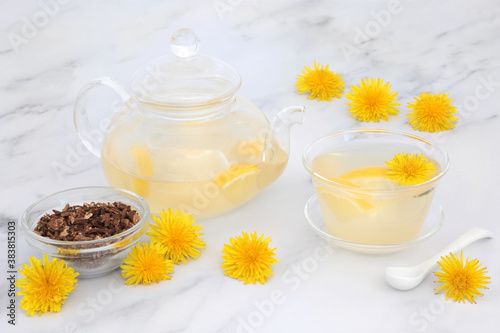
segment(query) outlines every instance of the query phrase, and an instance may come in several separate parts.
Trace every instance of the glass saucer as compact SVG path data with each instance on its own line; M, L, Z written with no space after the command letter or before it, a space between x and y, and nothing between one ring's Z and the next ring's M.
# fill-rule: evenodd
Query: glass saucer
M317 195L313 195L308 201L305 206L305 217L313 229L319 236L327 241L331 245L357 252L371 254L382 254L400 251L426 239L433 235L442 227L444 220L444 213L442 207L437 201L433 201L426 219L420 231L415 238L407 242L391 244L368 244L352 242L335 237L329 231L323 220L318 201Z

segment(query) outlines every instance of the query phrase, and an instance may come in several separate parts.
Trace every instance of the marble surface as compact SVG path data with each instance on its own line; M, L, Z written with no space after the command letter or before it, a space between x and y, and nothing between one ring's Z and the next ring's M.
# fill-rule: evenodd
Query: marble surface
M1 271L6 271L6 222L17 221L28 204L53 192L74 187L106 184L98 159L86 151L80 143L73 125L73 103L78 90L89 80L105 75L127 82L139 65L169 52L168 37L179 27L190 27L200 33L202 52L222 59L238 69L244 81L240 93L255 103L271 118L284 105L306 105L307 113L304 125L293 129L290 163L280 179L238 210L211 220L202 220L207 246L198 260L177 267L172 279L150 286L126 287L118 271L100 278L81 280L60 313L31 318L18 308L15 326L7 325L5 312L8 285L5 277L0 278L1 332L441 332L498 332L500 257L498 208L500 181L498 175L500 130L500 5L497 0L301 1L226 0L206 1L94 1L44 0L0 1L0 126L1 178ZM458 128L442 134L417 133L434 140L450 154L451 168L442 181L436 195L445 210L445 225L435 236L403 252L376 256L364 255L327 247L309 228L303 214L304 203L315 192L300 159L306 144L327 134L354 127L380 127L413 131L408 124L405 105L422 91L449 93L460 110ZM404 292L392 289L382 278L386 266L416 264L434 253L475 225L492 230L498 238L472 243L463 254L480 260L493 280L477 305L453 303L434 293L434 276L428 276L418 288ZM296 74L314 61L327 64L352 85L367 77L380 77L390 82L399 94L400 114L383 123L359 123L348 114L345 97L328 103L309 99L295 91ZM274 276L264 285L247 285L223 275L220 267L223 244L243 230L260 232L272 237L280 263L274 267ZM17 254L18 268L36 253L26 243L18 225ZM54 166L65 165L63 172Z

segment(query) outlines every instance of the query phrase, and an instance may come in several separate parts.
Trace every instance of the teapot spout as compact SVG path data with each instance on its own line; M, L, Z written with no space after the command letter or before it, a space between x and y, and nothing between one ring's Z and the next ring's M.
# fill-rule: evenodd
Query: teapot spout
M290 106L280 111L271 122L270 130L270 134L266 144L266 148L271 148L271 146L276 145L284 152L288 155L290 148L290 131L292 126L296 124L300 125L303 123L305 108L304 106ZM263 160L266 161L266 156L264 156ZM264 153L268 150L265 148Z
M305 110L305 106L292 106L284 109L278 113L272 121L264 143L264 148L262 154L262 171L259 177L259 188L261 189L271 184L281 175L285 168L288 161L290 146L290 129L295 124L302 124Z

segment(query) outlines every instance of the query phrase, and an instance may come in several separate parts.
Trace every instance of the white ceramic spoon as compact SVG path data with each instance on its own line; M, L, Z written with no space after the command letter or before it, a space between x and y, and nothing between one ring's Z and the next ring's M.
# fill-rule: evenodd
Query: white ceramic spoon
M473 242L483 238L492 238L493 234L491 231L480 228L473 228L462 235L437 254L417 265L410 267L390 267L386 268L385 275L386 281L393 287L400 290L409 290L418 286L428 273L437 266L437 261L443 256L447 255L451 252L454 253Z

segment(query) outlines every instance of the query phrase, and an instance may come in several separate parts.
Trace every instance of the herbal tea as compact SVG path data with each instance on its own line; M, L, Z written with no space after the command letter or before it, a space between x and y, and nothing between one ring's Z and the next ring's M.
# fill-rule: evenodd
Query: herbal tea
M333 236L349 241L368 244L389 244L405 242L410 240L416 236L423 225L434 196L434 185L430 184L426 186L399 185L387 177L388 168L385 162L391 160L396 154L409 150L407 146L395 144L391 145L376 145L361 144L350 145L348 150L338 149L334 152L321 154L312 161L311 168L320 206L325 223Z
M103 151L101 158L104 173L110 185L132 191L143 197L148 203L153 214L158 214L163 209L170 208L174 210L180 209L198 218L219 215L235 208L250 199L262 189L277 179L284 169L288 160L288 155L276 145L271 145L268 151L275 155L267 162L262 161L262 144L256 141L250 142L240 142L232 146L227 145L223 137L208 138L195 144L198 148L171 148L182 144L173 142L163 147L151 147L146 144L137 144L131 147L124 144L119 140L114 140L114 145Z

